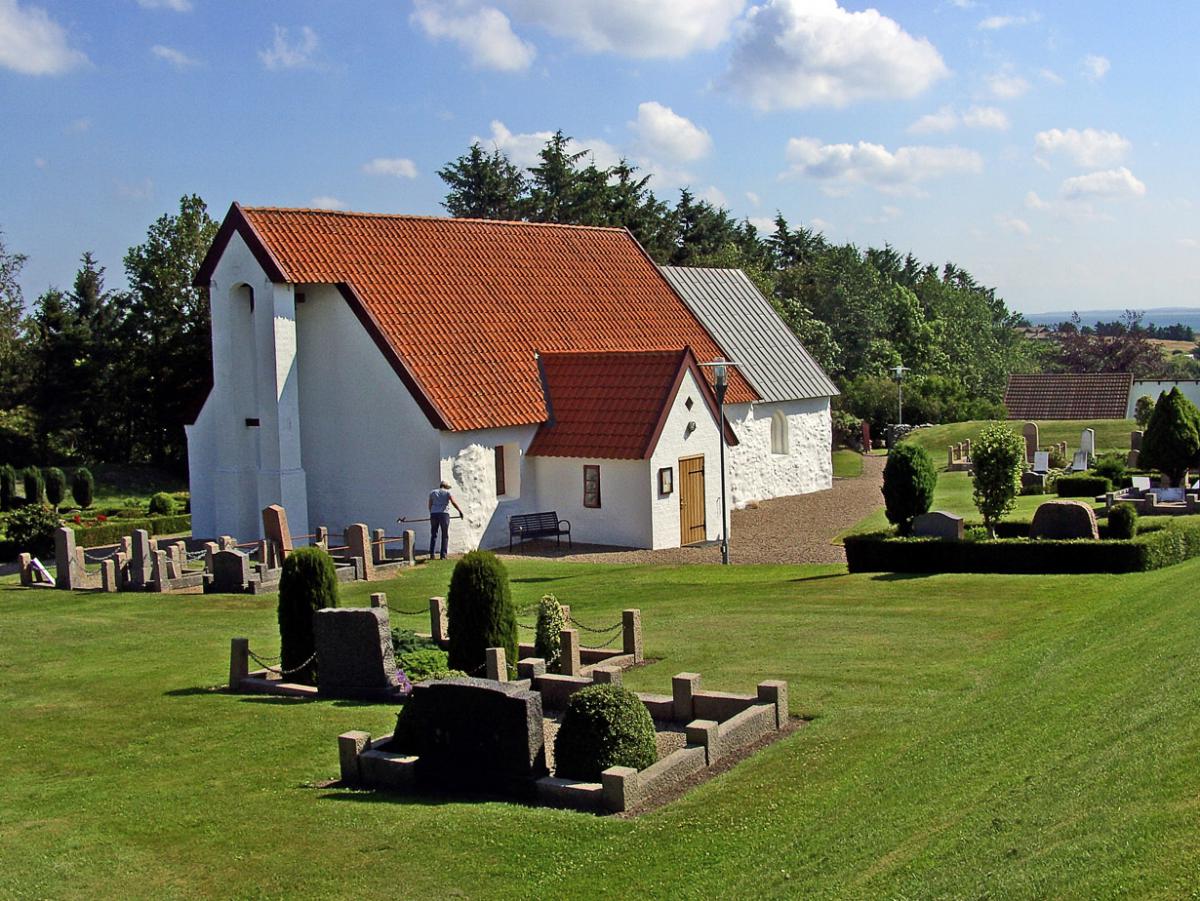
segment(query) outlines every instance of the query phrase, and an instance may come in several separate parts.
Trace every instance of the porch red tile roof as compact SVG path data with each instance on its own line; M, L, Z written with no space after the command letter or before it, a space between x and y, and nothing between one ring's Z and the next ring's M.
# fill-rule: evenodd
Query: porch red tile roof
M336 284L437 427L460 430L538 423L548 418L534 352L678 350L690 346L701 361L725 355L626 230L499 221L437 218L271 208L242 208L234 204L196 280L205 284L232 232L240 232L274 282ZM736 369L731 373L728 403L757 400L757 395Z
M1133 377L1130 373L1068 374L1050 374L1010 375L1004 398L1009 419L1026 420L1070 420L1125 419Z
M540 426L528 450L530 456L551 456L626 459L644 459L650 457L684 373L690 371L700 381L701 373L693 354L686 350L553 353L540 356L554 418ZM704 404L715 420L717 413L715 400L705 382L696 403ZM703 408L694 410L697 416L707 415Z

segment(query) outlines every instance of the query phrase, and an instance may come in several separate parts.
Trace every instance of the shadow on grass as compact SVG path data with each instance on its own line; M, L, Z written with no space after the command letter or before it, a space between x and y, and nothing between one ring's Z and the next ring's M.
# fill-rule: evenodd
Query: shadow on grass
M427 789L417 789L407 791L352 785L341 781L313 787L324 792L318 799L367 804L397 804L436 807L459 804L503 803L516 805L532 809L545 806L537 804L532 798L494 792L449 791L443 792Z
M182 688L170 690L163 693L166 697L182 697L212 695L225 693L225 686L198 686L196 687Z
M881 573L871 577L873 581L882 581L886 582L895 581L903 581L928 578L939 574L935 573Z
M794 583L832 579L839 579L847 577L850 573L829 573L815 575L801 576L787 580Z
M239 694L228 691L227 686L210 686L173 689L162 693L168 697L188 697L201 696L234 698L240 703L280 706L306 705L313 703L323 703L340 708L356 708L386 706L403 707L404 699L371 700L357 699L333 699L326 697L277 695L271 694Z

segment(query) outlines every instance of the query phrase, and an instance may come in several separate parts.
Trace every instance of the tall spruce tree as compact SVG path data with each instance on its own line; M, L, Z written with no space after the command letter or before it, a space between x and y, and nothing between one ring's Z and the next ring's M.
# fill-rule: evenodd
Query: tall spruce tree
M524 218L527 206L527 183L519 169L497 147L488 155L476 141L466 153L442 167L437 173L449 189L442 205L455 218L478 218L516 220Z

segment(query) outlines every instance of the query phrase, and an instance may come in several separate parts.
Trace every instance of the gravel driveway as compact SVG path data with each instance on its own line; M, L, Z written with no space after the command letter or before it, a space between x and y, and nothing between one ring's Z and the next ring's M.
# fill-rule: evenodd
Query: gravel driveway
M885 456L863 457L863 475L854 479L836 479L830 490L760 502L755 507L731 512L730 563L760 564L845 563L843 547L831 544L834 538L882 504L880 489ZM580 562L680 564L721 562L718 543L660 550L639 550L575 543L573 551L558 550L552 541L530 541L519 551L514 550L512 557L541 557Z

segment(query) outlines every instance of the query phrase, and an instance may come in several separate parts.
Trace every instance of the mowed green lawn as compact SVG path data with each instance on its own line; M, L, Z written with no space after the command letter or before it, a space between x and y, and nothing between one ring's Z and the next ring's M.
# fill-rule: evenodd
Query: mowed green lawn
M832 466L834 478L857 478L863 474L863 455L854 450L842 448L832 451Z
M1109 451L1118 451L1124 454L1130 449L1130 432L1138 428L1134 420L1108 420L1090 421L1056 420L1052 421L1039 421L1039 443L1044 446L1065 441L1072 453L1079 448L1081 432L1086 428L1091 428L1095 431L1097 452L1102 453ZM948 446L960 443L968 439L974 441L980 433L989 423L984 421L969 421L935 426L914 431L907 440L917 443L926 448L939 468L946 465ZM1007 424L1020 435L1023 422L1010 420Z
M226 678L229 637L244 634L260 652L277 653L273 598L70 595L0 586L0 897L386 897L390 898L803 897L1180 897L1194 891L1200 866L1199 618L1194 593L1200 561L1153 573L1119 577L849 576L839 567L619 567L532 561L512 564L514 596L523 605L552 590L586 623L608 624L625 605L643 608L647 653L659 661L626 676L635 688L667 692L672 673L697 670L711 689L746 690L765 677L790 680L792 713L813 718L810 725L670 806L631 821L496 802L429 801L314 786L337 775L336 735L348 729L391 730L392 707L232 696L210 690ZM393 583L354 586L343 599L354 604L383 587L396 607L416 607L446 587L449 565L431 564Z

